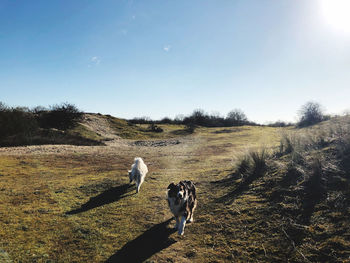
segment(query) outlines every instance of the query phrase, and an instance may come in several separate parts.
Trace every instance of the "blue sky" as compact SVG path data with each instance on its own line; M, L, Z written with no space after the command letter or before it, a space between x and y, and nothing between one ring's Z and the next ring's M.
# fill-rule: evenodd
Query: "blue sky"
M232 109L241 108L250 120L262 122L281 120L294 121L301 105L310 100L319 101L329 113L341 113L349 108L350 88L350 32L346 30L350 25L350 19L334 20L342 15L329 14L330 7L324 10L323 0L298 1L292 0L218 0L141 1L123 0L76 1L38 0L32 1L0 0L0 101L12 106L47 106L63 102L69 102L88 112L99 112L125 118L148 116L152 118L174 117L178 114L189 114L195 109L200 108L210 113L218 112L225 116ZM340 3L338 10L345 10L349 5L342 6L344 0L333 0Z

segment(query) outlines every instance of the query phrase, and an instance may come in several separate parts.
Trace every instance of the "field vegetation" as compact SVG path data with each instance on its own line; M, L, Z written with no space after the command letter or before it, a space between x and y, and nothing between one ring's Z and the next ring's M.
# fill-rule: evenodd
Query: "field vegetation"
M350 202L350 116L336 117L305 128L260 126L210 127L197 126L192 132L183 124L150 123L137 124L109 116L98 114L83 114L77 123L69 128L56 130L94 141L99 143L89 147L58 145L0 148L0 262L207 262L349 262L350 250L349 206ZM198 195L198 206L194 216L195 223L187 225L184 236L179 236L172 229L175 223L165 200L166 189L169 184L181 180L191 180L196 184ZM139 194L135 193L135 185L128 185L128 172L135 156L142 157L150 170Z

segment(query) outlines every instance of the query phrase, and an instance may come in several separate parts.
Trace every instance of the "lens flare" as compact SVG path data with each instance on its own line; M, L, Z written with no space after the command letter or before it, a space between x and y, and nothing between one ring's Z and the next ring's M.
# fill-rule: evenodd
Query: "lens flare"
M323 16L325 21L332 29L345 34L350 34L350 0L320 0L320 5L322 16Z

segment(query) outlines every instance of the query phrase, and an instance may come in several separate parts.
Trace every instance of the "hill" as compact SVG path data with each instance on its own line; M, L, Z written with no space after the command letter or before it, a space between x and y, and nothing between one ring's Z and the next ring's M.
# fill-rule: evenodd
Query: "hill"
M65 128L54 128L47 125L43 126L37 125L34 113L18 110L16 116L5 116L7 120L6 123L7 126L11 125L15 127L9 131L8 135L1 136L0 141L0 147L20 146L29 145L57 145L61 144L69 145L92 146L111 144L121 139L135 139L168 138L176 137L177 135L186 133L183 125L138 125L130 123L126 120L114 117L110 115L106 115L87 113L82 113L80 120L69 127ZM33 124L21 125L29 122L33 122ZM23 116L20 119L17 115ZM12 111L10 115L14 115Z

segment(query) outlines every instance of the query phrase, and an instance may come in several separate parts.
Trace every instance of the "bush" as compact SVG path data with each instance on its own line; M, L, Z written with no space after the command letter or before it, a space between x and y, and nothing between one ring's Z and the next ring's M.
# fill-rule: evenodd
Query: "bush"
M197 127L194 123L190 122L191 123L188 123L185 125L186 129L186 131L192 134L192 132L193 134L196 128Z
M248 120L246 114L245 116L244 112L239 109L235 109L227 114L226 121L229 127L230 126L241 126L245 124L247 124Z
M8 136L12 136L16 134L20 134L22 136L28 136L37 130L38 126L37 122L32 113L28 109L24 108L10 108L6 106L2 103L0 103L0 137L4 138Z
M302 106L299 112L299 116L300 116L298 124L298 127L305 127L313 125L322 121L326 119L322 109L322 107L319 103L315 102L308 102Z
M280 120L272 123L267 124L268 127L284 127L293 126L293 123L289 122L285 122Z
M64 104L53 106L49 109L39 106L32 109L31 110L25 107L21 107L11 108L0 102L0 147L6 146L5 147L26 145L43 144L63 144L86 145L102 145L104 144L93 139L86 138L82 135L73 133L70 131L63 131L57 129L66 129L75 126L79 120L81 120L83 113L78 110L74 105L66 103Z
M191 115L185 117L184 115L177 115L173 121L170 117L165 117L158 121L154 121L148 117L135 118L127 122L134 124L182 124L187 126L187 130L193 132L196 126L211 127L227 127L247 125L258 125L255 123L249 122L245 114L241 110L237 109L230 112L226 118L222 117L218 113L208 114L202 109L195 109Z
M8 109L8 107L2 102L0 102L0 112L2 112Z
M172 124L175 122L168 117L165 117L163 118L159 121L157 121L157 123L162 124Z
M49 111L40 111L37 114L37 118L41 127L46 128L55 128L65 130L74 127L82 118L83 114L75 105L67 103L62 103L61 105L57 105L51 106Z
M152 124L149 125L148 130L148 131L160 133L163 132L163 129L160 127L152 123Z
M178 114L175 118L173 122L175 123L173 124L183 124L183 119L184 121L185 116L181 114Z
M183 124L187 126L193 126L216 127L223 127L240 126L248 124L254 124L249 122L246 116L242 111L237 109L233 111L230 112L226 118L221 117L219 114L214 114L210 115L206 113L202 110L201 109L197 109L189 116L184 118L183 120Z
M150 117L144 116L146 117L133 118L133 119L128 121L129 123L136 124L150 124L154 123Z

